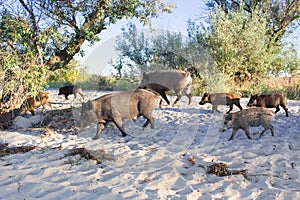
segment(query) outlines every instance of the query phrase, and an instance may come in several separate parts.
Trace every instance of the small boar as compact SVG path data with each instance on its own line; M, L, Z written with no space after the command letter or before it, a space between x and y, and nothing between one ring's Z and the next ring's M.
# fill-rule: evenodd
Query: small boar
M42 111L43 113L46 108L47 102L49 97L49 93L48 92L40 91L37 96L33 97L29 97L22 103L21 107L21 111L24 113L26 113L26 111L30 111L32 115L35 115L34 109L42 105L43 106ZM51 103L48 103L49 107L53 108L52 107Z
M286 116L287 118L288 116L288 109L286 105L287 103L287 97L283 95L279 94L267 94L259 95L259 97L256 93L255 95L251 95L250 99L247 105L249 107L254 107L252 106L261 107L272 108L276 108L275 114L280 111L279 105L280 106L285 110Z
M77 93L80 94L83 99L84 99L84 95L82 91L82 88L80 86L74 85L67 85L69 86L64 86L60 88L59 87L59 91L58 95L63 95L63 94L65 95L65 99L68 100L69 100L68 97L69 95L74 94L74 98L76 99Z
M266 130L270 130L272 134L273 137L274 135L274 129L270 121L274 118L275 114L274 112L266 108L260 107L256 108L253 108L247 109L233 113L231 113L224 115L223 124L223 128L219 129L220 133L226 130L227 129L232 128L232 132L231 136L228 140L232 140L236 133L239 129L243 129L249 140L250 138L251 140L249 127L256 127L260 126L260 125L264 127L264 129L260 134L260 138Z
M192 79L190 73L188 72L183 71L179 70L159 70L152 72L143 74L143 78L139 87L142 88L148 88L160 93L160 94L168 104L170 103L166 96L165 92L170 90L174 91L177 97L174 103L175 104L180 100L183 94L187 96L189 100L188 105L189 103L190 105L192 96L191 92L192 84Z
M217 109L218 107L218 105L229 105L230 107L230 109L226 112L229 113L232 111L233 107L233 105L236 105L240 110L244 110L243 109L240 104L240 98L238 95L229 93L216 93L212 94L208 93L204 93L204 94L200 102L199 103L200 105L204 105L206 103L211 103L212 105L212 112L216 111L221 112Z
M144 116L147 120L143 126L143 127L147 127L150 122L151 128L154 129L154 119L152 116L152 112L154 108L158 106L158 102L160 98L159 93L154 93L150 91L142 89L138 89L134 91L128 91L109 94L102 96L94 100L82 104L81 116L79 120L78 127L82 128L88 125L93 122L98 122L97 127L97 132L94 138L95 139L99 138L99 136L104 128L106 123L113 122L121 132L123 137L127 135L124 129L123 124L123 120L136 120L140 116Z

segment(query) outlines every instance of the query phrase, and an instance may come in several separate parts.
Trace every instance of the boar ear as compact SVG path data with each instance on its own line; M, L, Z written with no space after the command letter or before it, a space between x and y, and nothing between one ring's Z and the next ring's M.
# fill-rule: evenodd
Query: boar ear
M84 103L82 103L82 109L85 110L91 110L93 107L93 105L91 101L89 100L88 102Z

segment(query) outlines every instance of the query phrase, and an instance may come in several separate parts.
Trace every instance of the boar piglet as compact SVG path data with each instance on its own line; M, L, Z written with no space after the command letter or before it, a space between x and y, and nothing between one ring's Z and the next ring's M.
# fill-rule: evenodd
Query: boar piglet
M83 128L93 122L98 122L97 127L97 132L94 138L95 139L99 138L99 136L104 128L106 123L113 122L121 132L124 138L127 134L124 129L123 122L125 120L136 120L140 115L147 119L143 127L147 127L150 122L151 128L154 129L154 119L152 115L153 109L158 106L158 102L160 98L159 93L154 93L150 91L142 89L138 89L134 91L128 91L109 94L100 97L94 100L82 104L82 108L81 115L78 126L79 128Z
M165 92L170 90L174 91L177 97L174 103L175 104L180 100L183 94L187 96L189 100L188 105L189 103L190 105L192 96L191 92L192 84L192 79L190 73L188 72L183 71L179 70L158 70L153 72L145 73L143 74L143 78L139 87L142 88L146 88L151 89L159 93L162 97L168 104L170 103L166 96Z
M24 113L26 113L27 110L30 111L32 115L35 115L35 111L34 113L35 108L37 108L42 105L42 111L43 113L46 108L47 104L52 108L52 107L51 103L47 103L49 96L49 92L39 91L38 95L34 97L29 97L22 103L21 107L21 111Z
M82 91L82 88L80 86L74 85L70 85L66 86L59 88L59 92L58 95L65 95L65 99L68 100L69 100L68 97L69 95L74 94L74 99L76 99L77 95L77 93L78 95L79 93L84 100L84 95Z
M266 130L270 130L273 137L274 135L274 129L270 121L274 118L275 114L276 113L266 108L261 107L257 108L253 108L247 109L233 113L231 113L224 115L223 124L223 128L219 129L220 133L226 130L227 129L232 128L232 132L231 136L228 140L232 140L236 133L239 129L243 129L249 139L251 139L250 135L250 131L249 129L250 127L254 127L263 126L264 130L260 133L260 138Z
M287 118L288 116L288 109L286 105L287 103L287 97L281 94L267 94L259 95L259 97L256 93L255 95L251 95L250 99L247 105L249 107L254 107L252 106L261 107L272 108L276 108L275 114L280 111L279 105L280 106L285 110L286 116Z
M238 95L230 93L216 93L212 94L208 93L204 93L204 94L200 102L199 103L200 105L204 105L206 103L211 103L212 105L212 112L216 111L221 112L217 109L218 107L218 105L229 105L230 107L230 109L226 112L229 113L232 111L233 107L233 105L236 105L240 110L244 110L243 109L240 104L240 98Z

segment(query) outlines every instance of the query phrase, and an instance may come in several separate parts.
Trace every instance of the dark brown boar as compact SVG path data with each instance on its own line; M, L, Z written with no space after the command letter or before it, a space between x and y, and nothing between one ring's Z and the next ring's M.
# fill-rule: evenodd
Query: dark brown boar
M29 97L22 103L21 108L22 112L25 113L27 112L25 111L30 111L32 115L35 115L35 111L34 113L35 108L37 108L42 105L43 106L42 111L43 113L46 108L47 104L52 108L52 107L51 103L47 103L49 97L49 93L48 92L40 91L36 97Z
M252 106L261 107L272 108L276 108L275 114L280 111L279 105L280 106L285 110L286 116L287 118L288 116L288 109L286 105L287 103L287 97L281 94L264 94L260 95L254 94L256 95L251 95L251 96L247 105L249 107L254 107Z
M80 94L83 99L84 99L84 95L82 91L82 88L80 86L74 85L69 85L67 86L66 86L59 88L59 92L58 95L65 95L65 99L68 100L69 100L68 97L69 95L74 94L74 97L76 100L77 94Z
M145 89L149 89L154 91L160 94L161 97L165 100L168 105L170 104L170 103L166 95L166 92L171 90L159 84L153 83L149 83L147 84L141 85L137 88ZM159 106L161 109L162 105L161 107L162 103L162 100L160 100Z
M147 89L148 88L149 88L155 91L159 92L166 101L167 102L169 102L166 97L165 92L170 90L174 91L177 97L173 104L175 104L180 100L183 94L187 96L189 100L188 105L189 103L190 105L192 96L191 92L192 84L192 79L190 73L191 72L187 72L180 70L158 70L153 72L145 73L143 74L143 78L140 85L141 87L142 88L148 85Z
M236 105L240 110L244 110L243 109L240 104L240 98L238 95L230 93L216 93L212 94L208 93L204 93L204 94L200 102L199 103L200 105L204 105L206 103L211 103L212 105L212 112L216 111L221 112L217 109L218 107L218 105L229 105L230 107L229 111L226 112L229 113L232 111L233 107L233 105Z
M247 109L233 113L231 113L224 115L223 123L223 127L218 130L221 132L226 130L227 129L232 128L232 132L231 136L228 140L232 140L236 133L239 129L243 129L249 139L251 139L249 127L254 127L263 126L264 130L260 133L260 138L266 130L270 130L272 134L273 137L274 135L274 129L270 121L274 118L275 114L274 112L266 108L261 107L259 108L253 108Z
M158 106L158 102L160 98L158 93L154 93L150 91L142 89L138 89L134 91L128 91L109 94L100 97L94 100L82 104L81 116L79 120L78 127L82 128L88 125L93 122L98 122L97 127L97 132L94 138L95 139L99 138L99 136L104 128L106 123L113 122L121 132L123 137L127 135L124 129L123 124L123 120L134 120L141 116L145 117L147 120L143 126L143 127L147 127L150 122L151 128L154 129L154 119L152 116L152 112L154 108Z

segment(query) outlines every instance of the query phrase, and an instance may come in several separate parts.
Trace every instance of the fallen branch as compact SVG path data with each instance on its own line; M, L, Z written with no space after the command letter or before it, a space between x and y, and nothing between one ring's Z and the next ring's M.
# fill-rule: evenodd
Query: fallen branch
M240 174L244 176L245 179L248 179L247 174L247 170L236 170L230 171L226 163L218 162L220 163L215 163L207 167L207 173L212 174L214 174L218 176L223 176L236 175Z
M115 160L112 155L107 154L103 149L95 150L89 150L85 148L74 148L76 149L72 149L70 153L66 154L66 156L73 156L78 154L82 157L86 158L87 159L96 160L97 162L97 164L101 164L103 161L104 160L115 161Z

